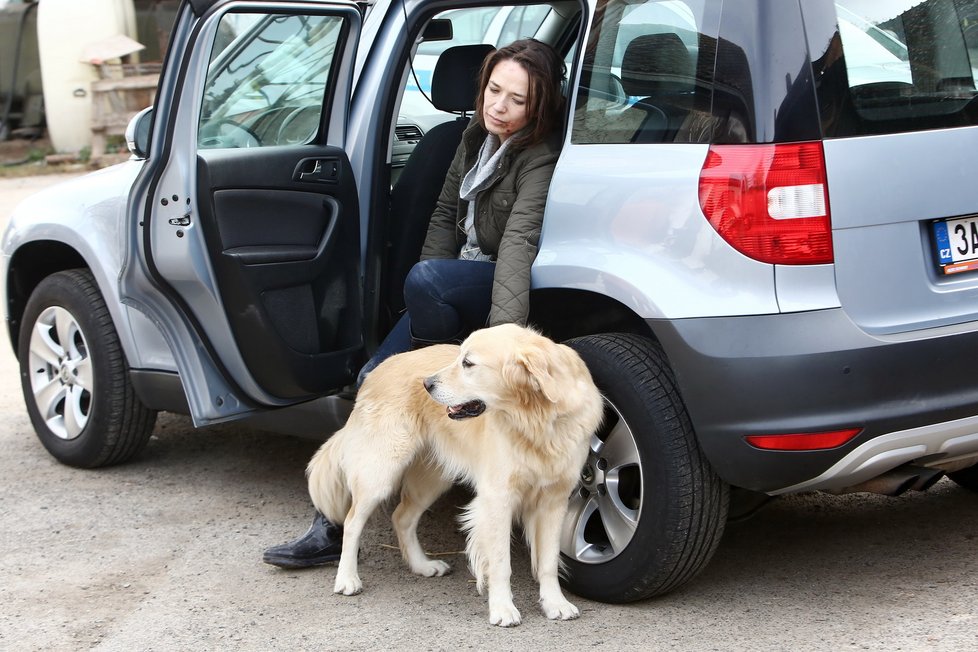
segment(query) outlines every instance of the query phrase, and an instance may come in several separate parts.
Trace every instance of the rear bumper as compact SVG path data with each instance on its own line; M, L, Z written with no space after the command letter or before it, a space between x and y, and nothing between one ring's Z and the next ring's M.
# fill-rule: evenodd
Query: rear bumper
M929 465L978 453L978 326L949 327L906 336L882 337L868 335L854 325L840 308L806 313L648 322L667 352L702 449L721 477L733 485L770 493L849 487L910 461ZM781 452L760 450L746 443L745 435L829 431L853 427L863 428L861 433L846 445L825 451Z

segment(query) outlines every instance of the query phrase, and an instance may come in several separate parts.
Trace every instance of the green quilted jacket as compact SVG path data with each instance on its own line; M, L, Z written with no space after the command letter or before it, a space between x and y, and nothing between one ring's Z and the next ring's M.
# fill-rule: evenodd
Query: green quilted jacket
M526 324L529 308L530 268L537 252L546 201L560 146L558 134L554 134L548 141L520 150L508 149L490 180L490 185L477 196L474 221L478 242L482 251L496 262L489 320L489 326L505 323ZM466 129L449 171L430 222L421 256L422 260L436 258L456 258L465 242L464 221L467 211L466 203L459 196L461 180L476 161L479 150L488 133L474 121Z

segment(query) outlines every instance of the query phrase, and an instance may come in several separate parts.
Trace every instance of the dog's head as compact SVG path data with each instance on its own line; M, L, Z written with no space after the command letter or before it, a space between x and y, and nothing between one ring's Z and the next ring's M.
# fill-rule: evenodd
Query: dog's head
M572 399L583 376L585 384L590 384L590 376L577 354L567 347L556 343L530 329L510 324L475 331L461 344L459 356L452 364L425 379L425 387L434 400L447 406L448 417L456 420L480 416L488 409L548 411L559 410L559 404Z

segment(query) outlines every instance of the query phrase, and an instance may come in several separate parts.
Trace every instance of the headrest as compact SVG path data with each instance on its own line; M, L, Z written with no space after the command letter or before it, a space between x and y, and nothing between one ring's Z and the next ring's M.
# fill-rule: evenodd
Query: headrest
M621 68L622 84L626 93L630 96L650 96L658 92L671 91L692 90L695 85L695 75L692 57L678 35L671 33L638 36L629 43L624 53Z
M448 112L472 112L478 95L479 74L483 61L496 48L487 44L476 44L450 47L441 54L432 73L431 88L431 100L437 110Z

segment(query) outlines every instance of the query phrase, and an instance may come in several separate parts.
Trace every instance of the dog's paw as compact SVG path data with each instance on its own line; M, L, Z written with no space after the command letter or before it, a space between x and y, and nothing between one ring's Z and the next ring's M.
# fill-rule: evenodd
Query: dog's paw
M541 607L546 617L552 620L571 620L576 619L581 615L577 607L565 599L558 600L548 600L541 602Z
M514 627L521 624L521 615L518 609L511 602L509 603L490 607L490 615L489 620L491 625L497 625L503 627Z
M359 577L355 575L351 577L343 577L339 575L336 578L334 585L334 593L349 596L357 595L362 592L362 582Z
M434 577L447 575L452 571L451 566L445 562L440 560L428 560L417 565L411 569L416 574L426 577Z

